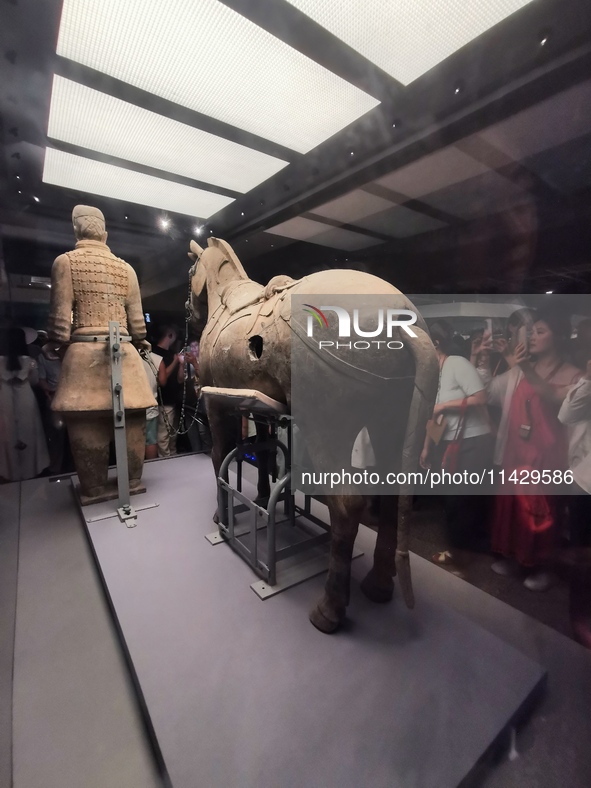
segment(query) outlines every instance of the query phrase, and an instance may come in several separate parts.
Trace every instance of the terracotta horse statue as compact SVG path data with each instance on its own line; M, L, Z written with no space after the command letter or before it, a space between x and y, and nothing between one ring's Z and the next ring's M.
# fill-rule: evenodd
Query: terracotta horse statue
M202 385L228 388L255 389L289 407L291 403L291 357L292 344L291 296L306 295L312 301L315 294L352 295L382 295L395 300L397 308L418 312L410 301L392 285L370 274L352 270L326 270L295 281L285 276L275 277L265 286L250 280L229 243L211 237L205 250L192 240L189 255L192 260L190 309L196 329L203 327L200 345L200 378ZM398 382L392 390L392 408L408 417L397 421L402 425L395 437L393 449L399 458L398 469L407 472L416 471L424 439L425 425L432 412L438 377L438 366L435 351L420 315L413 328L417 339L404 344L404 351L389 354L387 361L374 353L361 354L368 375L389 363L391 377ZM343 621L349 600L351 558L359 523L371 521L369 496L348 494L345 489L324 498L330 513L331 537L328 575L323 595L309 615L313 624L323 632L334 632ZM403 597L408 607L414 606L408 551L408 536L412 488L400 487L400 495L380 496L377 539L373 566L360 587L367 597L377 602L387 602L393 597L393 577L398 574ZM340 441L350 451L356 435L365 427L376 436L380 428L363 409L364 384L343 377L344 385L333 395L346 405L348 428L332 419L330 401L311 409L298 428L302 430L310 458L327 458L325 454ZM222 461L235 445L235 431L228 429L228 412L223 405L209 398L206 405L213 441L212 459L217 478ZM321 371L317 354L307 368L311 383ZM266 494L259 484L259 496Z

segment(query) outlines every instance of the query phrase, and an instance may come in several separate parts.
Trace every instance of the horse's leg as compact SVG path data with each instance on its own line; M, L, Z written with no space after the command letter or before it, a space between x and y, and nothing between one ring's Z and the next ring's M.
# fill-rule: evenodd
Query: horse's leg
M269 478L269 450L256 452L257 469L258 473L257 494L256 503L261 506L266 507L271 493ZM269 441L269 428L267 424L256 422L257 442Z
M394 583L393 578L396 574L395 563L395 556L397 544L398 496L380 496L380 508L377 540L374 553L374 562L372 568L361 583L361 590L372 601L382 603L388 602L393 598Z
M328 575L323 595L310 614L310 620L316 628L325 633L332 633L339 627L345 616L346 608L349 602L351 565L353 548L358 529L360 513L360 504L348 504L338 503L336 496L329 499L331 527L331 539Z
M216 403L208 402L206 408L212 440L212 450L211 454L216 480L219 476L220 469L224 459L236 446L236 423L233 414L223 407ZM217 525L219 522L219 514L217 510L212 518Z

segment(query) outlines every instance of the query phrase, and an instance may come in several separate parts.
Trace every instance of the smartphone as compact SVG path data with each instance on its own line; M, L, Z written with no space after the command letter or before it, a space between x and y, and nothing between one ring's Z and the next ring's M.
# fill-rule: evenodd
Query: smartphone
M525 348L528 349L528 329L526 325L522 325L517 331L516 346L519 344L524 344Z

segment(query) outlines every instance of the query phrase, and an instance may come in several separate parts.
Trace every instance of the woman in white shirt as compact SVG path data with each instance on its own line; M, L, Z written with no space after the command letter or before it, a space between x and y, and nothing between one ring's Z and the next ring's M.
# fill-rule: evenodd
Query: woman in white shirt
M559 421L567 426L569 435L568 456L569 467L572 471L577 493L568 497L570 545L574 547L587 547L591 545L591 361L587 361L585 374L568 392L558 414Z
M491 466L493 442L486 404L487 397L484 383L473 365L463 356L453 355L453 328L447 321L441 320L430 326L430 333L439 359L440 373L438 393L433 415L434 422L442 416L445 420L445 429L437 446L427 434L420 462L423 468L440 469L446 451L456 438L461 439L455 471L481 474ZM453 563L453 549L474 547L487 536L478 530L484 521L485 486L462 485L447 488L444 503L450 549L437 554L432 559L437 563Z

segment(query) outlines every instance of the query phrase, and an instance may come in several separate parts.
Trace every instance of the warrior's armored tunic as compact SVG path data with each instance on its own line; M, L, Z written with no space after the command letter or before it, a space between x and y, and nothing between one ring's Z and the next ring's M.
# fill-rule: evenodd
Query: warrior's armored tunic
M109 345L102 337L108 336L108 321L119 321L121 336L130 335L133 342L121 342L124 400L126 409L138 409L150 407L156 404L148 383L141 358L133 344L145 339L146 331L137 278L134 270L129 264L113 255L106 244L93 240L77 241L75 250L57 257L52 268L52 287L48 338L63 343L71 342L64 358L59 385L51 409L62 412L111 410L111 404ZM97 336L97 341L76 341L76 336Z

